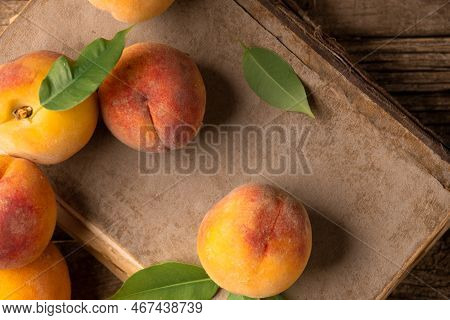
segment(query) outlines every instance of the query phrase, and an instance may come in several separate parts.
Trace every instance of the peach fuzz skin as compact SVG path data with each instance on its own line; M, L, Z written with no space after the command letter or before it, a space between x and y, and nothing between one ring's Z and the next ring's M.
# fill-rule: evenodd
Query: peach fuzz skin
M0 156L0 269L18 268L30 263L41 255L49 243L55 227L57 211L55 195L48 180L38 167L28 160L18 159L7 156Z
M293 198L284 192L271 186L259 184L248 184L237 188L215 205L206 215L200 227L197 240L197 249L200 260L208 275L221 287L232 293L255 298L264 298L276 295L288 289L299 278L307 264L311 252L312 242L312 234L310 222L305 208Z
M175 0L88 0L97 8L110 12L114 18L120 21L130 23L136 23L144 21L159 15L168 9Z
M99 90L100 106L104 122L114 136L122 142L135 150L151 152L159 152L182 147L193 139L201 126L205 112L206 98L206 92L202 77L195 63L185 54L164 44L138 43L125 49L123 55L110 76L104 81Z
M39 258L32 263L22 268L9 270L0 270L0 300L69 300L71 297L71 284L67 265L63 257L55 245L50 244Z
M25 55L7 64L0 66L0 153L23 158L42 164L54 164L62 162L76 153L88 143L96 127L98 118L98 107L95 93L79 105L67 111L51 111L41 107L39 99L39 91L41 83L47 74L54 61L60 56L56 53L45 51L40 51ZM32 113L27 117L19 120L14 116L14 112L23 107L32 107Z

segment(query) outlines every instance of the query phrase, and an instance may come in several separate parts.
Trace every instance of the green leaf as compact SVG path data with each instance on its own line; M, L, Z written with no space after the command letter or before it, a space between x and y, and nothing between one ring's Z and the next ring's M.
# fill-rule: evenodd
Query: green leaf
M252 298L245 296L241 295L237 295L230 293L229 294L227 299L230 300L260 300L258 299Z
M155 265L138 272L129 278L119 290L111 299L116 300L207 300L212 299L217 292L219 288L208 276L201 267L173 262L164 263Z
M244 74L246 80L253 91L263 100L274 107L283 109L289 111L302 112L313 118L314 116L309 105L304 87L294 70L284 59L274 52L264 48L255 47L249 48L244 46L243 66Z
M65 56L62 56L55 61L50 69L48 74L41 84L39 95L41 105L45 108L50 110L59 111L71 109L82 102L95 92L117 63L121 56L125 46L125 38L131 27L117 33L112 40L106 40L102 38L96 40L83 49L78 59L74 62L69 61Z
M230 293L229 292L228 300L260 300L258 299L252 298L241 295L237 295ZM262 299L263 300L285 300L285 298L280 294L278 295Z

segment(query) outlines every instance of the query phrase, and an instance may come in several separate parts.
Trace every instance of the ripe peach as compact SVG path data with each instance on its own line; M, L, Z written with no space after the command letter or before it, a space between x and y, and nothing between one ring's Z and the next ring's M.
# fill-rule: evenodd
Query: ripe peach
M175 0L88 0L97 8L110 12L114 18L120 21L130 23L136 23L144 21L159 15L166 11Z
M125 49L123 55L110 76L104 81L99 90L100 104L104 122L115 137L133 149L144 151L153 152L179 148L185 145L194 138L201 126L205 111L206 97L205 88L202 77L195 63L185 54L168 46L161 44L139 43Z
M56 246L50 244L38 259L22 268L7 270L0 270L0 299L5 300L69 300L71 296L71 286L69 274L66 262Z
M268 185L256 184L246 184L234 190L214 206L206 215L200 227L197 242L198 255L203 266L211 278L221 287L232 293L255 298L263 298L276 295L288 289L301 275L306 265L310 255L312 243L312 233L309 219L305 208L291 196L284 192Z
M96 95L91 96L79 105L67 111L51 111L44 108L40 105L39 94L40 84L47 74L53 62L58 58L58 54L46 51L39 51L21 57L0 67L0 154L6 154L23 158L42 164L54 164L64 161L80 150L90 139L96 126L98 117L98 109Z
M20 268L39 257L48 245L55 227L57 209L55 195L49 182L37 166L27 160L14 158L7 156L0 156L0 269Z

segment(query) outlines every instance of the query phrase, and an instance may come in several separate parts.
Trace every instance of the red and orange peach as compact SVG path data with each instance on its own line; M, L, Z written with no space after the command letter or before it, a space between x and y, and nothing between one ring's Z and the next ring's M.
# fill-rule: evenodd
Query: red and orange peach
M55 196L49 181L36 165L26 160L13 158L8 156L0 156L0 269L20 268L30 263L39 257L48 245L55 227L57 210Z
M197 244L198 255L203 266L210 277L221 287L232 293L255 298L263 298L276 295L288 289L301 275L309 259L312 243L312 235L310 222L306 211L302 204L286 193L269 185L255 184L247 184L234 190L214 206L206 215L199 229Z
M190 59L188 55L166 45L147 43L139 43L125 49L123 55L110 76L104 81L99 90L100 103L104 122L115 137L133 149L151 152L159 152L169 149L176 149L185 145L193 139L201 126L205 111L206 97L205 88L202 77L195 63Z
M76 153L88 143L96 127L98 116L98 110L96 94L92 95L76 107L66 111L51 111L46 109L40 104L39 93L41 82L45 78L53 63L61 55L48 51L40 51L25 55L7 64L0 66L0 153L23 158L42 164L54 164L64 161Z

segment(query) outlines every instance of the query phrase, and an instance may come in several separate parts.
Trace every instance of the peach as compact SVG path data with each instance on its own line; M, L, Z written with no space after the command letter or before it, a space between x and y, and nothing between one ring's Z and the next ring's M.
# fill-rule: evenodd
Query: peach
M20 268L38 258L48 245L55 227L57 210L55 195L48 180L37 166L27 160L14 158L7 156L0 156L0 269Z
M276 295L288 289L301 275L306 265L310 255L312 244L312 235L310 222L306 211L302 204L286 193L269 185L257 184L246 184L234 190L219 202L207 213L202 222L198 233L197 244L197 250L201 263L210 277L221 287L232 293L253 298L263 298Z
M159 15L168 9L175 0L88 0L97 8L110 12L114 18L120 21L130 23L136 23L144 21Z
M69 300L71 296L71 284L67 265L63 257L55 245L50 244L38 259L22 268L7 270L0 270L0 299L5 300Z
M67 111L51 111L44 108L40 105L39 94L40 85L55 60L60 56L56 53L45 51L39 51L21 57L0 67L0 153L23 158L42 164L54 164L64 161L80 150L90 139L96 127L98 116L98 108L95 93L79 105Z
M115 137L131 148L142 151L155 152L179 148L185 145L193 139L201 126L205 112L206 98L205 86L201 75L195 63L185 54L166 45L161 44L139 43L125 49L123 55L110 76L104 82L99 88L100 106L104 122Z

